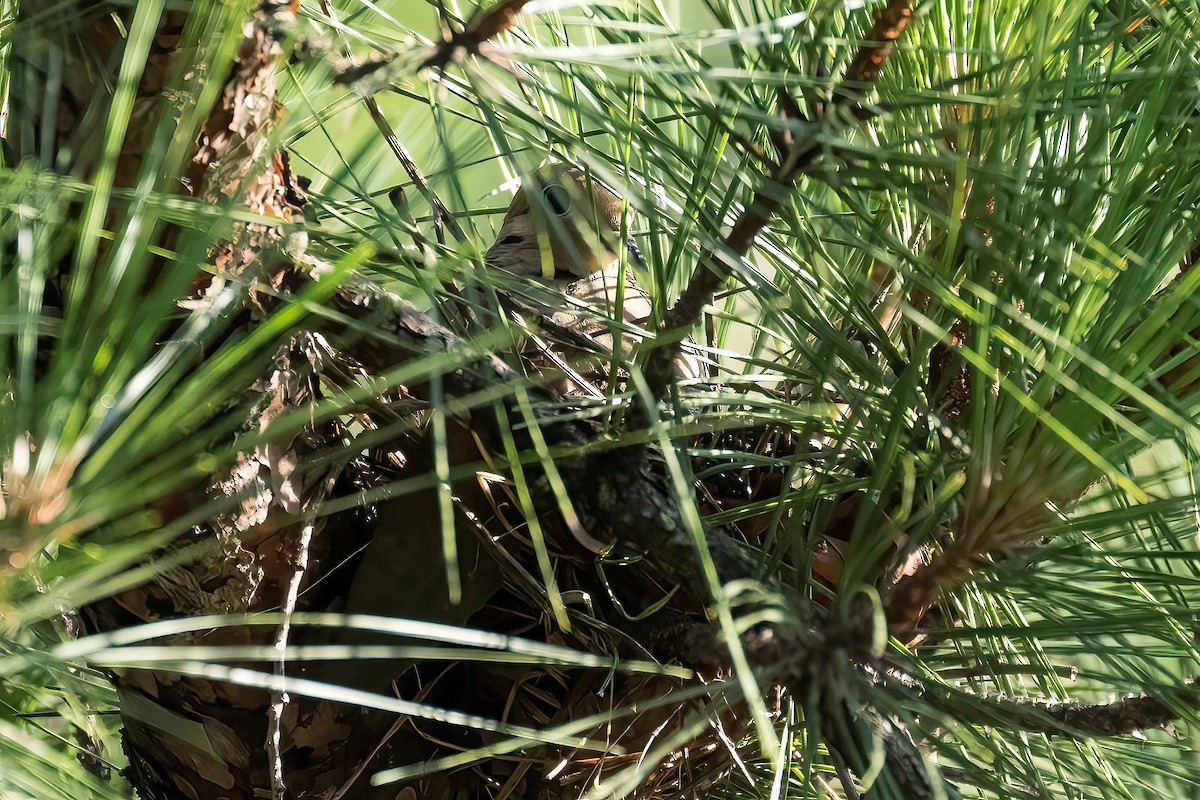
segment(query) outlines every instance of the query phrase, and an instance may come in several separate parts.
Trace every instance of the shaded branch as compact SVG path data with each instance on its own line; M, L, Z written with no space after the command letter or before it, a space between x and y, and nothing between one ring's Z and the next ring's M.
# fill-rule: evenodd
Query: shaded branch
M808 698L810 711L818 708L821 731L837 764L861 778L870 773L871 749L882 745L887 774L879 779L891 782L892 795L917 800L944 796L939 790L940 776L932 769L903 727L870 707L852 707L838 679L846 680L846 666L867 661L871 656L864 651L863 620L846 623L827 619L819 631L760 624L741 634L740 643L750 663L798 698ZM699 670L729 670L733 667L728 650L716 625L662 612L635 627L634 635L649 646L658 658L673 659ZM871 670L851 668L851 680L870 681Z

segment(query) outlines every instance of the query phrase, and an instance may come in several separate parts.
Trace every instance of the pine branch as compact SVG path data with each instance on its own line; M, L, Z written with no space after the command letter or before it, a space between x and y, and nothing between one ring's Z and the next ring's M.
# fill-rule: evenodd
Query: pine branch
M1053 520L1053 514L1044 503L1049 501L1061 508L1068 507L1080 498L1092 483L1090 477L1054 497L1043 497L1032 502L1011 500L988 524L971 526L967 512L962 513L953 527L955 537L911 574L903 577L885 591L884 606L891 635L902 641L912 640L924 616L937 600L939 593L960 586L979 572L1029 546ZM1159 381L1142 380L1140 387L1149 394L1165 386L1178 398L1190 397L1195 391L1195 377L1200 358L1191 357L1167 371ZM935 366L935 355L941 355L968 339L967 326L959 321L951 330L951 346L941 342L931 353L931 368ZM1179 277L1186 275L1200 255L1200 239L1196 239L1179 263ZM1159 359L1159 364L1188 351L1189 345L1186 338ZM1188 332L1189 339L1200 338L1200 328ZM1132 397L1123 399L1124 404L1136 405L1138 399ZM969 384L965 387L966 403L970 401ZM1165 297L1174 287L1169 287L1159 294Z
M1074 704L1057 704L1046 709L1046 713L1055 720L1059 720L1069 729L1089 736L1100 737L1123 735L1142 730L1166 727L1179 718L1179 713L1156 698L1144 694L1104 704L1078 705ZM1200 706L1194 696L1189 705Z
M676 303L665 315L655 347L649 352L644 370L651 397L655 403L664 397L672 381L674 361L687 332L699 323L704 308L712 303L716 292L733 273L733 265L748 253L767 224L786 204L797 180L822 154L823 148L815 142L784 137L775 139L780 161L755 191L751 202L736 219L730 232L720 244L702 254L687 286ZM834 92L835 101L824 108L823 115L839 125L860 121L865 116L858 104L881 72L884 64L912 17L909 0L890 0L877 15L860 48ZM778 96L778 110L783 121L802 118L794 98L781 91ZM643 408L639 415L644 422L654 416L649 408Z
M1200 709L1200 694L1194 681L1188 681L1173 690L1173 704L1145 693L1105 703L1085 704L1067 702L1057 703L971 696L965 701L961 692L911 679L902 679L893 674L886 679L888 683L898 683L904 690L914 692L935 707L960 718L974 717L974 724L1005 727L1017 730L1054 736L1083 737L1108 737L1126 735L1139 731L1166 728L1181 717L1184 709Z
M923 617L936 600L939 592L960 584L971 576L985 561L989 548L987 544L973 540L956 539L913 572L889 587L884 597L884 606L890 635L903 642L911 641Z

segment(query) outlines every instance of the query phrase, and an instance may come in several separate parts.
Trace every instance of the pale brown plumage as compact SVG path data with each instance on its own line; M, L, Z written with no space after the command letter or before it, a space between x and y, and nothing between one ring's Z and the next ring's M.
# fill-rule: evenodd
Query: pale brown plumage
M530 309L541 315L540 333L525 350L537 367L555 367L577 374L567 388L597 394L598 388L580 385L579 376L602 387L606 381L617 332L619 336L621 360L628 361L642 336L626 327L644 331L652 316L651 298L634 280L632 262L636 256L628 234L630 213L620 198L607 187L574 167L555 166L530 176L514 196L495 241L484 258L489 265L534 280L556 291L547 301ZM683 354L675 361L680 379L701 377L701 366L691 354ZM631 254L622 268L621 251Z

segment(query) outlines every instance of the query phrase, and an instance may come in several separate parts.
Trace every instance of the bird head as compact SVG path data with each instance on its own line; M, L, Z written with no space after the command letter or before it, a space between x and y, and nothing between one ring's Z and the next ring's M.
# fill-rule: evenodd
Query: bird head
M622 239L622 228L628 229L627 214L620 198L600 182L574 167L554 165L528 176L514 196L494 243L485 256L487 263L518 275L571 281L580 279L607 268L618 261L621 248L632 246Z

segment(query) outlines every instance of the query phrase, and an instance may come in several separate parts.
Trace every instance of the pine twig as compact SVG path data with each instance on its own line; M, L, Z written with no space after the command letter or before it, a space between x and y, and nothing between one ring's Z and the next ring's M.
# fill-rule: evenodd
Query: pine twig
M888 0L887 5L876 14L875 22L865 36L862 45L844 75L841 90L847 98L861 99L881 73L885 62L894 50L894 45L912 19L913 13L908 0Z
M420 64L420 69L444 69L451 61L466 55L477 54L481 45L503 32L512 26L528 0L505 0L485 11L481 9L473 15L462 30L447 36L433 48L432 53Z
M284 617L276 632L274 644L278 657L274 665L275 674L282 678L286 676L287 661L286 656L291 637L292 615L295 611L303 582L308 573L312 543L318 527L322 505L333 493L336 483L346 464L344 457L326 465L324 474L312 486L311 493L303 501L300 527L291 546L285 552L285 562L290 562L291 574L288 578L280 607ZM282 742L285 710L290 699L286 691L272 691L268 714L266 743L273 800L283 800L288 794L284 773ZM306 337L310 347L314 337Z
M439 243L445 244L443 230L448 230L457 241L466 241L467 237L454 215L433 190L413 158L400 140L391 124L387 119L374 95L363 96L363 102L374 123L384 138L393 154L421 195L431 206L435 230ZM336 10L329 0L320 0L321 9L325 16L334 21L338 19ZM351 70L355 67L355 58L349 43L342 40L344 54L351 64Z
M813 164L823 151L814 142L793 140L786 135L776 140L776 146L784 145L779 162L755 192L752 201L742 212L721 244L703 253L686 289L664 319L657 344L647 357L645 374L653 404L663 399L672 381L674 360L688 331L698 323L706 306L712 303L716 292L732 274L732 265L747 254L769 221L783 208L799 176ZM823 117L833 113L835 121L858 121L863 115L857 105L880 74L884 63L913 16L908 0L888 0L864 38L864 43L847 69L833 96L843 104L833 103L824 110ZM791 96L781 92L779 96L780 115L786 120L800 117L799 108ZM653 417L652 408L642 407L640 415L644 423Z

